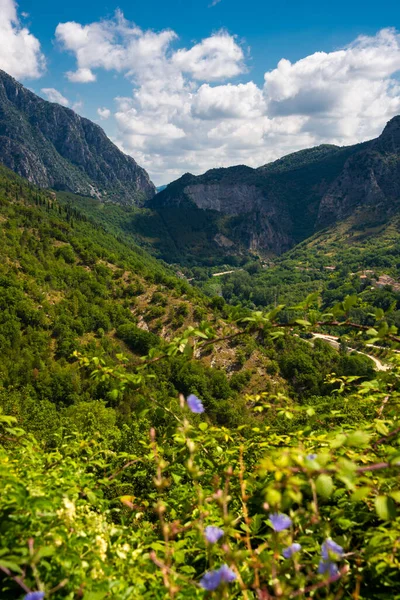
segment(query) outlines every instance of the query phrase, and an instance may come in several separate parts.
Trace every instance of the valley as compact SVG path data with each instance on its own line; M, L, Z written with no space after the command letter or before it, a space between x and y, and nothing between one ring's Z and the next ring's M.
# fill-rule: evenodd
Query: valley
M400 279L400 116L391 120L377 139L345 148L327 144L296 152L256 169L244 166L213 169L200 176L187 174L157 191L144 169L116 147L99 127L65 107L46 102L0 70L0 422L0 591L5 600L79 599L103 600L235 598L273 600L298 598L374 600L396 598L399 587L399 521Z

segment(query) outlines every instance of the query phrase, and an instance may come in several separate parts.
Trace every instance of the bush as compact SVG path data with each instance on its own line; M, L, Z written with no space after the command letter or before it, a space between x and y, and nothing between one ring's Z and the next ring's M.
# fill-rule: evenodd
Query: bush
M119 326L116 332L117 337L126 343L133 352L143 355L148 353L150 349L159 345L160 341L159 337L136 326L130 323L127 323Z

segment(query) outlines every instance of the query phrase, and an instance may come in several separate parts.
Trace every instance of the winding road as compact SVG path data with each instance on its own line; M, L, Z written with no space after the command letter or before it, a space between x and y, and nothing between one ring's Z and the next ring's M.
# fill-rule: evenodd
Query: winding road
M355 352L366 356L371 359L374 363L378 371L387 371L391 369L391 365L384 364L378 359L374 356L354 349L349 347L348 348L348 352ZM338 341L339 338L336 336L312 332L313 339L319 338L324 340L328 342L332 347L338 350L340 348L340 344Z

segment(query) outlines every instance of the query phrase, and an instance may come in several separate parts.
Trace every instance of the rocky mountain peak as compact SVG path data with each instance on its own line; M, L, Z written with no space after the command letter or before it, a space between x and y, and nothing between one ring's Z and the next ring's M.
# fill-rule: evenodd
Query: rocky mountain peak
M138 165L132 157L126 155L117 148L106 135L102 128L89 120L80 116L70 109L44 100L33 93L6 73L0 70L0 162L31 182L41 187L67 190L83 195L92 196L104 201L113 201L131 204L141 204L155 195L156 189L145 170Z
M400 116L395 116L387 123L381 135L377 139L374 144L374 149L378 149L381 151L391 153L395 153L399 152L400 148Z

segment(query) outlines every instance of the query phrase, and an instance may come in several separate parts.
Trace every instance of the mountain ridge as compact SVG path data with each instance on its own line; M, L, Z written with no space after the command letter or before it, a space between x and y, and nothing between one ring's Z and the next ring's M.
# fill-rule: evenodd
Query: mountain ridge
M210 170L198 176L188 173L169 185L148 202L149 206L164 214L175 207L179 207L181 211L207 211L210 219L215 225L209 244L216 244L215 237L222 234L231 240L233 247L260 253L282 254L320 229L350 216L355 209L364 205L372 206L379 205L379 210L391 216L398 208L397 198L400 198L400 117L394 117L386 126L381 135L376 139L351 146L342 147L326 144L295 152L255 169L242 165Z
M132 157L126 155L111 142L100 126L77 114L71 109L44 100L26 88L5 72L0 69L0 162L39 187L65 190L84 195L88 195L103 200L140 204L154 196L156 190L147 173Z

